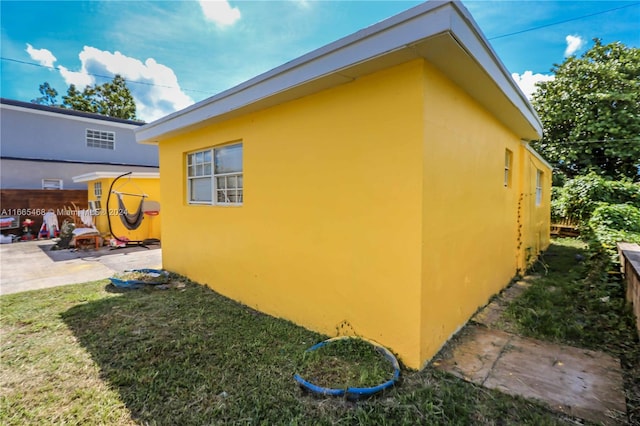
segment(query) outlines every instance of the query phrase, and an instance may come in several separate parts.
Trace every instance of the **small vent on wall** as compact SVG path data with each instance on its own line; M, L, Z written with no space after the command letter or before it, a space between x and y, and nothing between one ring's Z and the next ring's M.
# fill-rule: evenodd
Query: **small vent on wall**
M53 189L63 189L63 186L62 179L42 179L42 189L48 189L46 190Z

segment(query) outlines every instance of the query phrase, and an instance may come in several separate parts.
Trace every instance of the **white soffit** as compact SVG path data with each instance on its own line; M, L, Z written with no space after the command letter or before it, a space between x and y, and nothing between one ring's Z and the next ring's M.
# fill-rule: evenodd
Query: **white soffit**
M479 30L468 11L457 1L429 1L300 57L228 90L139 128L135 131L138 142L155 144L164 138L295 99L351 81L361 76L417 58L424 58L440 70L522 138L528 140L541 138L542 126L530 104Z
M92 172L77 176L71 177L75 183L92 181L94 180L106 178L115 178L123 175L123 172L111 172L100 171L96 172ZM160 175L160 172L134 172L125 176L126 178L147 179L159 179Z

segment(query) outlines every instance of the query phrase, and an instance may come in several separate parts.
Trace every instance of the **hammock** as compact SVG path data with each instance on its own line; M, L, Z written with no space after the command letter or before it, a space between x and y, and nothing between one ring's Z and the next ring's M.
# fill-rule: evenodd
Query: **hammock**
M144 217L143 204L145 196L140 196L140 202L136 212L132 214L128 212L124 203L122 199L122 194L114 191L117 195L119 211L120 212L119 216L123 224L127 229L132 230L137 229L140 225Z

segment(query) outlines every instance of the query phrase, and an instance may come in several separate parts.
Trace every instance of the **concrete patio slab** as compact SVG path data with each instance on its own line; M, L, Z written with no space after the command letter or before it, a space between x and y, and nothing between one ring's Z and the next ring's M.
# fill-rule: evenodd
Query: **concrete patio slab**
M442 359L435 362L438 367L468 381L509 394L542 401L555 410L591 421L606 424L618 424L626 419L626 406L622 373L619 361L604 353L549 343L475 325L470 325L454 348Z
M42 240L0 245L0 294L6 294L98 280L108 278L116 273L131 269L148 268L158 269L162 267L162 252L157 246L149 248L137 247L115 250L104 247L97 250L75 251L66 250L56 251L48 251L55 243L50 240Z

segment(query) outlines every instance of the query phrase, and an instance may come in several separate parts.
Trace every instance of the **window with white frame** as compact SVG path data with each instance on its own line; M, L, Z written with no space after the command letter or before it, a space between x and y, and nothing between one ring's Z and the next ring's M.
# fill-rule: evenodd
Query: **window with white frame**
M95 182L93 186L94 186L94 195L98 200L101 198L102 192L102 182Z
M46 179L42 179L42 188L45 189L63 189L63 180L61 179L50 179L44 178Z
M105 131L89 129L86 129L86 146L93 148L99 148L113 150L115 149L115 132L109 131Z
M505 149L505 154L504 177L504 186L506 187L510 187L511 185L512 173L513 153L509 149Z
M539 206L542 202L542 194L543 172L537 168L536 173L536 206Z
M242 163L243 153L242 143L238 143L204 150L187 154L187 198L189 203L194 204L239 205L243 203L243 167Z

